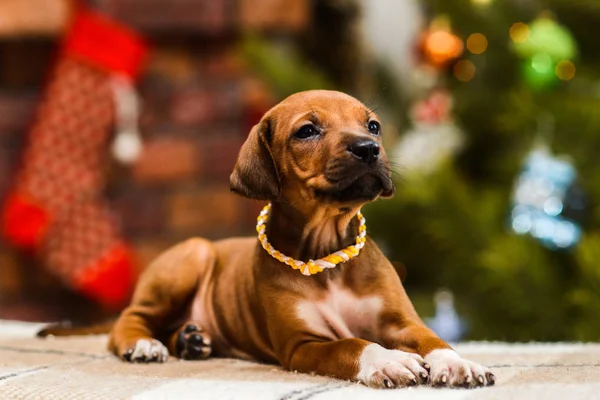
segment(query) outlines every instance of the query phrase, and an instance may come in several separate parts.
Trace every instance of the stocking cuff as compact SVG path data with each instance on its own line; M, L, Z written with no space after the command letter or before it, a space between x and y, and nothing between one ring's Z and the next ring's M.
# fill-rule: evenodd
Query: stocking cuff
M68 56L74 57L110 72L120 73L134 79L138 76L147 53L147 47L140 35L127 27L99 13L88 10L77 10L63 44L63 51Z

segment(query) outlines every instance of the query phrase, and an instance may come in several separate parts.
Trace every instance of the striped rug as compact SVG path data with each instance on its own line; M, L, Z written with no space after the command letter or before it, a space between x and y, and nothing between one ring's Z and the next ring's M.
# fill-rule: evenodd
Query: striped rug
M600 398L600 345L567 343L549 344L464 343L453 346L463 355L491 367L499 380L495 387L474 390L418 388L391 390L372 390L355 383L283 371L280 367L227 359L215 359L199 362L183 361L172 359L167 364L126 364L105 352L106 336L45 339L37 339L32 336L40 325L0 321L0 399L78 399L137 399L141 400L168 399L227 399L291 400L412 399L554 399L567 400Z

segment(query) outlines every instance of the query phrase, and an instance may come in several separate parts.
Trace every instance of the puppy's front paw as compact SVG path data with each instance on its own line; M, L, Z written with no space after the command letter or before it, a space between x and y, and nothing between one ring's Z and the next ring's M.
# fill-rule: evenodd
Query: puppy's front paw
M494 385L496 379L495 375L490 372L489 369L477 363L461 358L455 351L448 349L440 349L430 352L425 358L425 362L430 365L430 370L431 382L433 386L442 387L448 386L451 387L463 387L467 388Z
M357 375L356 379L367 386L377 388L391 388L411 386L427 382L428 376L427 366L419 355L396 350L392 350L386 349L377 344L369 344L363 351L360 358L360 369Z
M160 362L158 363L166 362L168 358L168 350L161 342L155 339L138 339L133 346L127 349L122 355L123 359L130 362Z

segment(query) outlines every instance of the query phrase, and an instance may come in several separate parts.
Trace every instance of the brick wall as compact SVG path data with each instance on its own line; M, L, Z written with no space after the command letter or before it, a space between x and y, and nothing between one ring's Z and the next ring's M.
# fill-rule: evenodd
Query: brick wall
M250 125L267 103L256 104L257 100L269 97L255 94L263 87L247 70L236 51L238 32L248 29L292 35L302 30L309 20L309 0L96 0L97 7L146 34L155 47L139 88L145 106L139 122L145 139L145 150L139 161L129 169L112 163L107 194L121 220L126 237L133 243L142 268L168 246L187 237L199 235L214 239L227 236L253 233L254 219L260 205L233 195L229 192L228 177ZM24 145L24 137L42 87L44 72L51 64L55 41L49 40L8 41L0 39L0 198L5 195ZM45 319L95 317L100 313L95 306L64 289L33 260L0 242L0 318Z

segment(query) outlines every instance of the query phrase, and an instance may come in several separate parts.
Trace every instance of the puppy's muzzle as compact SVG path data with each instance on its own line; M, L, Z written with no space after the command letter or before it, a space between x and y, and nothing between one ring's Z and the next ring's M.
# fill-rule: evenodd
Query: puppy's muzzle
M346 139L344 146L345 154L331 161L324 175L332 187L319 190L316 193L337 202L370 201L378 196L389 197L393 194L395 189L385 159L385 155L377 142L371 139L362 137L358 138Z

